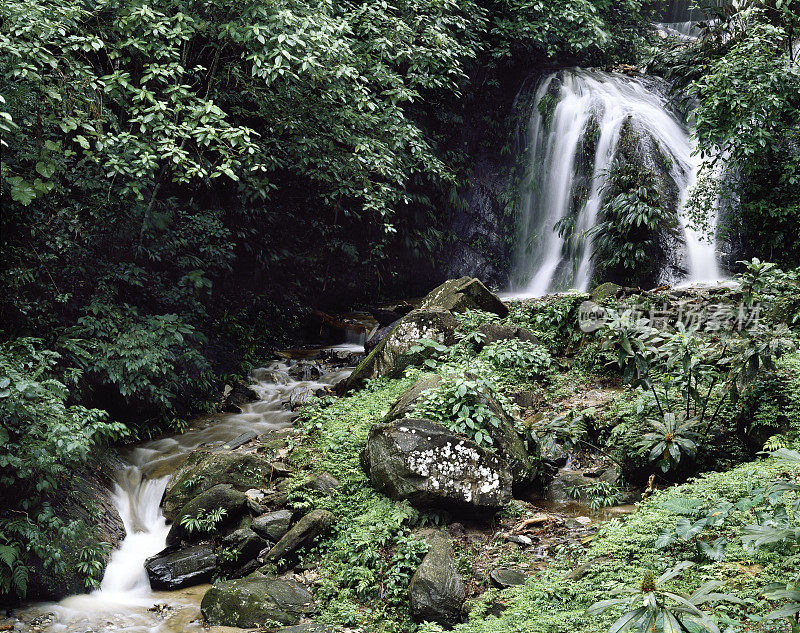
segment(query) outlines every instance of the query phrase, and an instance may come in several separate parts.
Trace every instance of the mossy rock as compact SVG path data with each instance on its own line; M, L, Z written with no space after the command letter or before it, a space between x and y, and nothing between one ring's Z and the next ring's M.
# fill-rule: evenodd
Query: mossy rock
M438 308L448 310L452 312L463 312L467 310L481 310L494 313L502 317L508 316L508 307L478 279L466 277L448 280L429 293L422 301L420 308Z
M284 625L296 625L302 616L312 611L314 606L312 596L302 585L259 574L253 574L245 578L218 583L209 589L204 596L201 603L201 610L208 624L215 626L226 626L244 628L259 627L277 622Z
M607 282L599 285L591 292L591 299L596 303L600 304L611 298L616 298L622 292L622 286L611 282Z
M398 377L407 367L420 365L436 351L431 348L426 348L418 352L409 353L410 349L416 345L419 339L431 339L442 345L448 346L454 343L457 324L451 312L438 308L415 310L404 316L388 335L374 348L351 374L347 382L347 390L355 388L368 379L381 376Z
M430 539L428 552L409 582L409 596L410 608L413 619L418 622L432 621L445 626L453 625L461 621L461 611L466 595L465 585L456 569L452 548L448 538L437 535Z
M255 452L213 451L200 450L193 452L171 478L165 491L163 502L163 511L166 518L173 520L180 509L196 496L219 484L226 484L243 491L252 488L260 488L270 481L272 470L268 458Z
M166 540L168 546L176 545L183 540L192 541L204 535L196 531L192 531L183 525L184 519L188 517L196 518L206 516L210 513L219 510L225 510L220 522L214 527L214 532L219 532L231 527L238 525L241 518L248 510L249 504L247 496L243 493L226 484L218 484L190 500L176 515Z

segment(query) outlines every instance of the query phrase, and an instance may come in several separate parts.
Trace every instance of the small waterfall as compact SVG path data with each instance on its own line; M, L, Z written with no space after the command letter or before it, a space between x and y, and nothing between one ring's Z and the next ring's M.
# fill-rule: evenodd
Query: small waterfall
M250 387L259 395L259 400L241 406L242 413L217 415L182 434L158 439L140 445L125 454L127 465L117 473L114 502L126 528L126 535L119 547L113 552L99 589L87 594L68 597L56 604L41 603L31 607L25 619L30 620L35 614L52 613L54 621L48 626L37 629L43 633L60 633L92 631L98 633L125 631L131 633L171 633L175 631L202 631L201 622L184 622L180 613L184 609L194 621L197 617L197 607L204 591L203 586L168 592L152 592L144 564L146 559L164 548L169 527L161 509L161 501L170 475L191 452L201 446L222 445L247 432L264 433L289 426L296 415L285 405L301 390L311 393L321 388L327 388L349 375L350 369L335 369L314 380L297 380L290 376L290 365L285 362L275 362L252 371ZM159 602L168 602L173 616L163 620L152 607Z
M548 292L576 289L583 291L588 289L592 273L591 250L585 238L586 232L597 223L605 192L606 174L619 149L621 132L626 124L652 139L665 164L677 194L676 207L685 249L685 266L690 281L713 280L719 276L713 243L688 227L682 210L699 168L686 128L668 110L665 98L646 87L644 83L623 75L576 69L552 74L541 82L534 96L534 106L527 133L529 167L521 193L519 231L510 291L517 296L540 296ZM557 227L571 221L571 237L560 236Z

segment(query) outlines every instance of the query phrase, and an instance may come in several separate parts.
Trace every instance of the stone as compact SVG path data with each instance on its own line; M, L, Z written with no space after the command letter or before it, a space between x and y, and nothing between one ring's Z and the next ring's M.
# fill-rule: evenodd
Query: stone
M176 550L168 548L147 559L144 565L149 577L151 588L155 590L171 590L201 584L209 581L212 577L217 565L217 556L213 547L210 543L200 543L192 546Z
M554 441L541 444L541 457L542 461L554 468L561 468L567 464L569 455L560 444Z
M508 307L478 279L464 276L458 279L452 279L445 282L429 293L423 300L420 307L425 308L440 308L454 312L463 312L469 309L474 310L476 309L494 313L502 317L508 316Z
M175 519L167 536L166 542L167 546L176 545L183 540L192 540L201 535L190 531L181 523L185 517L198 517L222 508L225 512L214 531L219 531L228 526L236 524L249 508L249 500L245 494L226 484L219 484L195 497L190 501L175 515Z
M247 564L256 560L262 552L266 550L271 544L250 527L240 528L225 536L220 542L221 548L230 558L221 562L220 567L227 578L237 578L243 576L247 570L253 571L257 568L258 564L250 566Z
M545 490L545 496L547 500L554 502L578 502L582 504L588 504L590 500L588 498L585 491L587 487L595 484L597 481L587 477L578 472L568 471L560 471L547 486ZM580 490L580 495L576 498L570 495L570 491L576 488Z
M623 288L619 285L611 282L607 282L599 285L591 293L591 299L596 303L600 304L611 298L616 298L622 292Z
M365 352L368 354L386 338L394 329L398 324L400 319L397 320L374 331L365 342L364 346Z
M307 514L281 538L265 557L265 562L275 562L290 555L299 549L310 546L316 537L327 535L335 521L334 515L326 510L317 509Z
M514 483L524 485L530 483L534 472L534 460L528 452L522 439L515 429L514 420L508 415L500 404L488 396L483 396L482 400L500 420L500 424L487 429L499 457L508 464ZM434 374L428 374L423 376L403 393L392 406L388 414L384 417L383 422L389 422L409 416L413 418L413 406L424 392L438 387L441 383L441 377Z
M322 472L311 476L304 482L303 487L312 490L329 494L333 492L341 486L340 481L328 472Z
M374 425L370 431L362 461L374 487L391 498L408 501L417 506L467 507L489 509L498 509L511 500L512 476L505 462L492 452L457 434L442 425L429 420L408 418Z
M255 518L250 526L251 529L263 538L273 542L278 542L288 531L291 524L292 512L285 510L279 510L267 513Z
M406 416L422 394L427 391L437 388L442 383L442 377L437 374L426 374L421 377L396 400L390 409L387 415L383 418L383 422L389 422Z
M447 347L455 342L456 321L451 312L443 309L433 308L415 310L404 316L386 337L372 350L352 373L346 382L346 389L356 388L365 380L382 376L400 376L406 367L419 365L435 351L430 348L414 353L408 352L421 339L429 339Z
M448 539L442 536L435 536L430 539L428 552L411 579L409 585L409 598L411 615L416 622L432 621L449 627L459 622L461 618L461 611L466 595L465 586L456 568L451 545Z
M277 630L276 633L335 633L335 629L328 625L316 623L310 623L293 626L283 627Z
M201 611L207 622L213 626L227 626L245 628L258 627L276 622L285 625L297 625L301 617L313 610L313 597L302 585L259 574L253 574L247 577L219 583L211 587L204 596L201 603Z
M167 519L174 520L178 510L196 496L219 484L228 484L241 491L264 486L271 478L272 468L267 458L255 452L238 452L227 450L208 451L202 449L192 453L172 476L165 491L162 505L164 514Z
M242 413L241 405L249 403L258 400L258 394L251 388L241 383L236 383L232 386L226 385L225 391L221 407L222 412L235 413Z
M499 568L492 571L489 576L489 579L491 586L499 589L504 589L513 586L524 584L526 580L526 575L519 569Z
M480 325L477 331L484 336L483 344L488 345L488 344L504 340L519 340L528 342L539 345L539 340L531 330L516 326L490 322Z

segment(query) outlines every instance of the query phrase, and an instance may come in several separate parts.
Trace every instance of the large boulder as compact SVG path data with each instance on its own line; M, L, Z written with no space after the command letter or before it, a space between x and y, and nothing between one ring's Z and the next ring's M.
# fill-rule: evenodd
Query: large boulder
M466 595L465 586L456 568L451 545L448 539L442 536L437 535L429 539L429 551L409 582L409 596L411 616L418 622L431 621L447 626L454 625L460 621L462 608Z
M452 279L445 282L429 293L423 300L420 307L425 308L438 308L448 310L452 312L463 312L469 309L477 309L497 314L502 317L508 316L508 307L478 279L464 276L458 279Z
M162 505L165 518L172 520L183 506L198 495L219 484L227 484L241 491L253 488L260 488L270 481L272 468L267 458L255 452L238 452L227 450L208 451L199 450L192 453L170 479L166 488Z
M405 499L418 506L471 507L493 509L500 508L511 499L512 476L505 462L492 452L432 421L420 419L401 419L393 422L376 424L370 431L363 457L364 467L374 487L388 496L397 499Z
M185 518L203 518L216 511L223 510L219 523L214 526L214 532L219 531L238 523L239 519L248 511L249 505L247 496L243 493L226 484L219 484L202 493L187 503L176 515L166 540L168 546L176 545L183 540L191 541L206 535L201 532L193 530L184 523Z
M266 562L274 562L287 557L299 549L310 546L314 539L329 532L335 520L334 515L328 511L317 509L307 514L280 539L264 558Z
M254 574L245 578L223 582L215 585L206 592L201 603L201 610L208 624L244 628L259 627L276 622L286 625L297 625L301 616L313 610L313 599L310 593L300 584L258 574Z
M351 374L347 382L347 389L357 387L365 380L382 376L398 376L407 367L420 364L431 355L432 349L428 348L417 353L409 353L410 349L415 346L420 339L429 339L443 345L450 345L454 343L457 324L452 314L448 310L435 309L415 310L403 317L387 336L374 348Z
M170 590L204 583L209 581L213 576L217 563L217 557L213 546L208 543L202 543L182 549L176 550L168 548L145 561L145 567L153 590Z
M531 482L535 474L535 466L534 459L529 453L524 442L515 428L514 420L495 399L486 395L482 395L481 400L497 417L500 421L499 426L491 426L487 430L492 439L496 453L507 463L515 484L525 485ZM382 422L389 422L406 417L414 417L413 408L423 393L440 386L442 379L438 374L428 374L422 376L395 401Z

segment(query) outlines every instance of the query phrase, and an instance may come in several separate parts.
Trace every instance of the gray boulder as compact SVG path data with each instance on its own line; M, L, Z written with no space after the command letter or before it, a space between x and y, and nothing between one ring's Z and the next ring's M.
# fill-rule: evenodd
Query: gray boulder
M175 551L169 548L147 559L144 565L149 577L151 588L155 590L170 590L205 583L211 579L217 564L217 557L212 545L208 543L202 543Z
M502 317L508 316L508 307L478 279L466 277L448 280L429 293L423 300L420 307L425 308L440 308L454 312L463 312L469 309L477 309L497 314Z
M287 510L279 510L267 513L255 518L250 528L263 538L273 542L279 541L288 531L290 527L292 516L292 512Z
M245 578L223 582L213 586L205 594L201 603L201 610L208 624L245 628L258 627L276 622L286 625L296 625L303 615L313 610L313 599L311 594L300 584L258 574L254 574Z
M328 534L335 520L334 515L328 511L316 509L307 514L278 541L265 557L265 562L275 562L290 555L300 548L308 547L316 537Z
M196 496L219 484L228 484L240 490L262 487L270 481L272 470L268 459L254 452L237 452L226 450L210 452L206 450L199 450L192 453L170 479L164 494L163 505L164 515L169 519L174 519L177 511Z
M406 367L420 364L432 355L430 348L416 353L409 353L410 349L417 344L419 339L429 339L446 346L454 343L457 324L452 314L447 310L436 308L415 310L404 316L386 337L378 343L347 379L347 389L355 388L365 380L382 376L399 376Z
M517 569L499 568L492 571L489 576L489 580L492 587L502 589L504 589L512 586L524 584L526 579L525 573Z
M597 480L583 476L580 472L564 471L560 471L548 485L545 491L545 496L549 501L558 502L569 502L574 501L584 504L588 504L590 500L585 492L588 486L595 484ZM581 492L576 498L570 495L570 491L577 489Z
M416 622L431 621L447 626L454 625L461 620L461 610L465 600L466 592L464 584L456 569L452 549L448 539L438 535L431 538L429 550L419 567L413 575L409 584L409 598L411 615Z
M362 461L374 488L395 499L408 499L410 503L421 506L468 507L495 509L501 507L511 499L512 476L505 462L492 452L457 434L440 424L425 419L401 419L393 422L376 424L370 431Z
M531 482L535 473L534 460L528 452L524 442L515 428L514 419L508 415L500 404L488 396L481 396L481 400L486 404L499 419L500 423L497 427L493 426L487 429L491 437L498 456L507 463L515 484L527 484ZM424 392L438 387L442 380L440 376L433 374L423 376L403 393L392 406L388 414L384 417L383 422L389 422L409 416L413 418L413 406Z
M183 540L192 541L205 535L183 524L185 517L202 518L219 509L224 510L221 520L214 526L213 531L217 532L231 525L235 526L248 510L249 506L247 495L226 484L220 484L213 487L192 499L178 512L165 541L168 546L176 545Z

